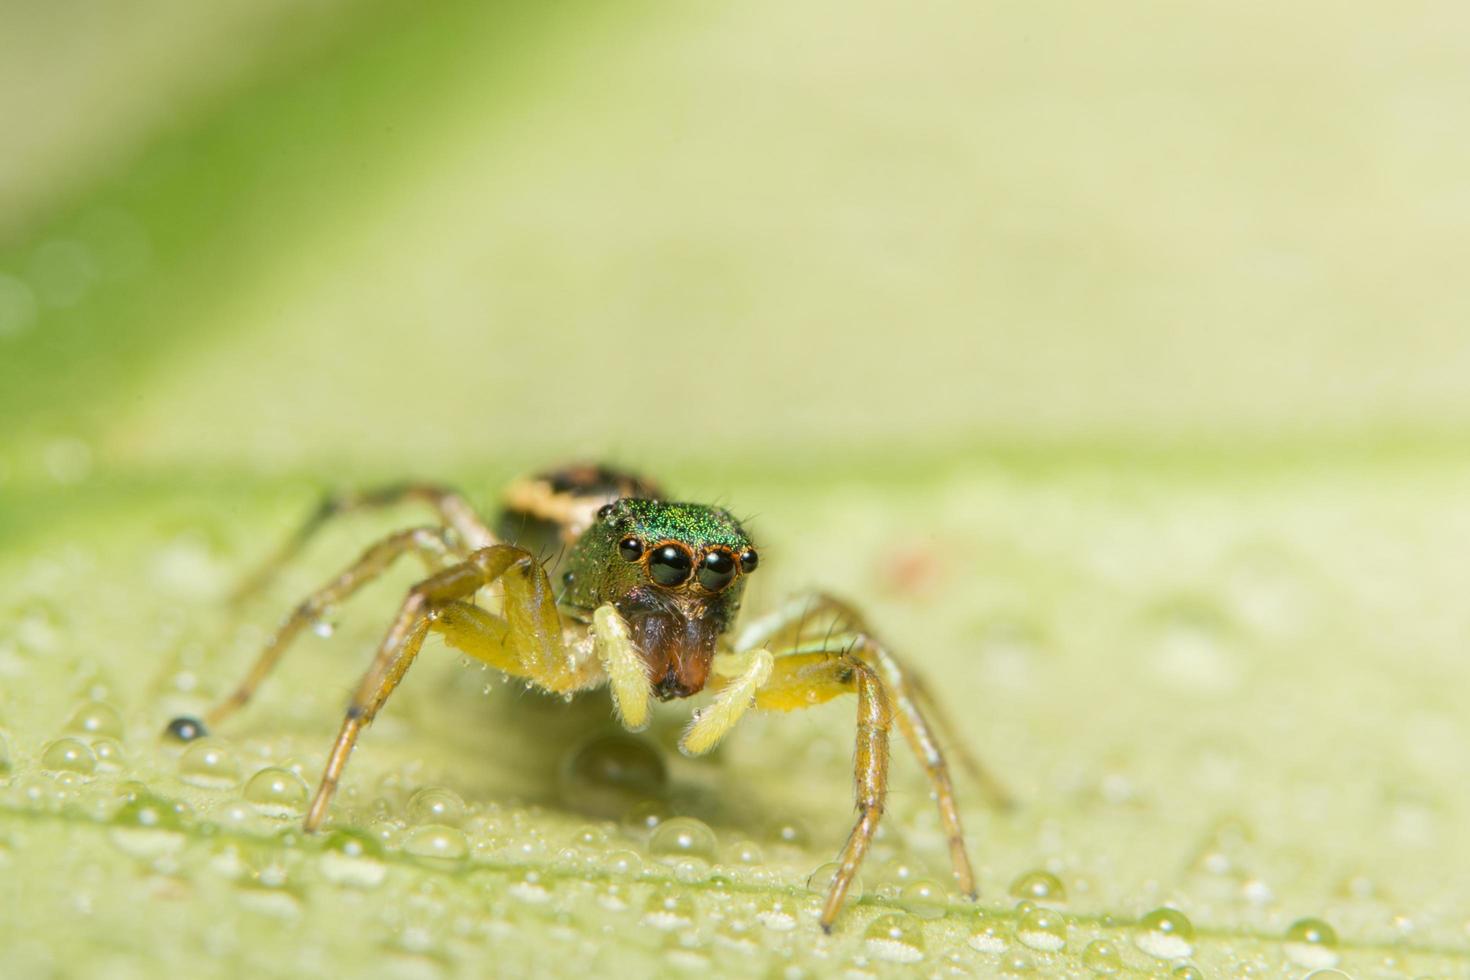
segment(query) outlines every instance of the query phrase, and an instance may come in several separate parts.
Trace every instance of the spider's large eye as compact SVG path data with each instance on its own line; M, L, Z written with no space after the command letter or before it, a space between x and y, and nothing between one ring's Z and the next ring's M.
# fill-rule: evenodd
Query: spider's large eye
M735 575L735 560L729 552L716 550L707 553L697 574L699 583L709 592L717 592L729 584Z
M739 560L742 572L749 573L754 571L758 565L758 553L753 549L747 549L739 554Z
M631 562L637 561L643 555L643 543L636 537L630 536L622 539L618 545L619 555L625 560Z
M648 563L650 576L658 584L670 587L680 585L690 577L693 565L692 559L687 549L671 544L665 544L651 553Z

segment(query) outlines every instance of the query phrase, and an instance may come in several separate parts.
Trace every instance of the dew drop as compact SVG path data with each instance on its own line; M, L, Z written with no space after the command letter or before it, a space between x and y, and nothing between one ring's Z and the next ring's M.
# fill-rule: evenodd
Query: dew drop
M663 930L670 930L687 927L692 924L694 917L694 908L691 900L674 889L661 889L653 892L648 898L642 920L644 924Z
M412 822L421 824L430 823L457 827L463 823L465 816L465 804L461 797L451 789L440 787L425 787L415 792L407 804L408 819Z
M1000 954L1005 952L1009 944L1000 925L993 923L987 923L969 936L967 942L970 947L982 953Z
M86 775L93 773L97 766L97 760L92 750L83 742L75 738L65 737L53 741L46 746L42 753L41 764L46 770L76 773Z
M645 837L653 832L659 824L670 818L671 812L665 804L655 801L645 801L634 805L622 815L622 825L631 835Z
M778 932L794 931L798 923L797 916L786 900L774 895L761 900L755 915L756 920L767 929Z
M1059 911L1042 906L1036 906L1022 915L1017 925L1017 937L1021 943L1033 949L1046 952L1057 952L1065 947L1067 938L1067 924Z
M643 859L635 851L624 849L619 849L607 853L601 860L602 865L609 874L622 877L629 877L638 875L642 871Z
M468 854L468 842L464 833L457 828L443 825L427 824L414 828L404 839L403 850L421 862L437 867L451 868L459 865Z
M1101 975L1113 975L1119 973L1124 968L1120 949L1113 941L1105 939L1096 939L1089 943L1083 951L1083 963L1091 972Z
M947 898L944 888L932 879L921 878L909 882L902 889L900 895L907 911L923 919L937 919L944 916Z
M1064 886L1057 876L1045 870L1035 870L1021 875L1014 880L1010 888L1010 894L1013 898L1035 901L1065 902L1067 897Z
M795 820L779 820L772 824L770 834L771 838L782 844L794 847L804 848L810 844L810 837L805 827L799 822Z
M238 784L240 776L240 766L234 754L224 742L210 737L191 742L179 759L180 778L187 783L198 787L220 789L231 788Z
M1159 959L1177 959L1189 956L1193 951L1194 928L1191 922L1182 912L1172 908L1162 907L1150 912L1140 920L1134 942L1138 948L1149 955Z
M806 884L807 890L814 894L825 897L829 892L834 879L841 866L839 862L829 862L820 866L809 875ZM855 875L850 883L846 898L846 903L854 903L860 899L863 893L863 884L860 875Z
M1170 975L1173 980L1204 980L1205 975L1203 971L1192 964L1181 964L1173 969Z
M303 780L293 772L279 767L266 767L254 774L245 785L243 797L260 813L275 817L286 818L298 815L307 802L307 788Z
M760 846L751 840L740 840L729 845L726 850L728 859L731 863L748 866L756 866L764 863L764 855Z
M359 888L371 888L381 884L386 877L388 869L382 860L382 848L376 839L364 831L353 829L338 829L327 835L319 861L319 867L324 877L333 883Z
M924 959L924 943L921 923L916 917L903 913L892 913L875 918L864 932L864 943L870 955L885 961L899 963L915 963Z
M96 758L98 769L102 771L113 772L121 771L124 767L126 759L122 744L117 739L106 737L93 739L91 747Z
M1303 918L1293 923L1287 930L1285 940L1285 951L1288 957L1298 965L1312 969L1327 969L1335 966L1340 958L1337 951L1338 937L1332 926L1322 920L1314 918Z
M115 708L105 702L97 701L88 701L77 707L67 721L64 730L69 733L116 738L122 738L124 731L121 717Z
M675 859L694 858L709 862L714 861L717 850L716 834L703 822L691 817L675 817L664 821L655 828L649 842L649 854L661 859Z
M151 858L178 851L185 845L185 836L181 833L187 808L181 804L154 796L143 789L129 793L127 800L113 817L114 826L110 836L119 849L136 857Z
M616 818L641 802L662 799L667 787L668 776L662 755L648 741L623 733L609 733L596 735L579 743L564 755L558 769L558 792L563 804L569 808L598 817Z

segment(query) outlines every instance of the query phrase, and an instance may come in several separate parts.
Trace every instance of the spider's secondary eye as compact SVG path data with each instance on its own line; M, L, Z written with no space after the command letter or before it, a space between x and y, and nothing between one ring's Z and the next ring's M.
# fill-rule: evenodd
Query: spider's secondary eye
M614 503L603 504L597 511L596 514L596 519L604 519L610 515L614 509Z
M687 581L692 571L693 562L689 553L683 548L671 544L662 546L652 553L649 559L649 573L656 583L666 586L675 586Z
M618 545L619 554L625 560L631 562L637 561L643 555L643 543L636 537L629 536L622 539Z
M735 559L726 551L711 551L705 556L697 575L700 584L708 591L716 592L728 585L735 575Z
M753 549L747 549L740 554L739 559L741 570L746 573L752 572L757 568L759 559L757 552Z

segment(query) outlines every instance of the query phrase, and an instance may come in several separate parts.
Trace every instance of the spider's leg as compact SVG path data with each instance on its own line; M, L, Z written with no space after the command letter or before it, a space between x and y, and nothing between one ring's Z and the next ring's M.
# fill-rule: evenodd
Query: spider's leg
M755 693L756 708L786 710L808 707L854 691L858 697L856 747L854 764L855 800L859 816L838 859L839 866L828 891L819 922L829 932L874 836L883 811L887 785L889 731L892 719L889 699L879 675L870 665L846 652L796 652L776 657L766 683Z
M869 635L854 637L853 654L872 666L882 678L891 699L898 726L923 767L930 784L948 842L954 875L961 891L972 899L977 895L973 872L963 838L963 831L950 774L943 752L923 711L910 676L894 656Z
M532 554L511 545L497 545L474 552L467 559L419 582L410 591L353 696L303 825L308 832L317 828L322 821L348 759L363 729L372 721L416 657L426 633L442 611L504 576L506 585L508 628L523 652L530 651L544 663L564 656L559 619L544 571Z
M232 601L239 603L258 592L303 548L321 527L334 517L354 510L379 508L410 501L426 502L433 507L446 527L454 531L462 548L468 551L484 548L496 543L496 538L465 499L457 492L435 485L407 483L388 486L362 492L334 494L325 498L290 538L235 590Z
M906 667L900 669L892 655L884 653L891 666L883 671L885 681L893 691L900 729L917 755L928 762L938 752L934 731L938 731L963 770L991 805L1004 810L1014 806L1014 799L1000 781L983 766L960 738L938 699L915 671ZM878 646L861 614L849 604L828 594L816 593L793 598L773 612L748 624L736 642L740 650L759 644L775 649L825 644L828 649L837 649L844 643Z
M280 660L291 643L303 628L317 621L330 607L347 599L363 586L385 572L398 557L410 551L418 552L433 572L450 549L440 528L416 528L389 535L368 548L341 573L309 596L290 613L273 634L244 679L228 697L207 712L204 719L208 725L215 725L245 705Z
M687 755L700 755L712 749L739 720L748 708L755 704L757 693L771 677L775 662L770 650L759 648L736 654L723 654L716 657L713 665L715 680L711 685L717 692L713 701L698 712L681 737L678 747Z

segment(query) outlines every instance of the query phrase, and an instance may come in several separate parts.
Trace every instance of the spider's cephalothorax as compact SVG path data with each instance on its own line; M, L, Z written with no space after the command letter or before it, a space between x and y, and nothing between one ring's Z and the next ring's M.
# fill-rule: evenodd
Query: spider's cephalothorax
M656 696L661 700L686 697L703 690L720 639L734 622L748 574L756 569L757 553L740 525L724 510L703 505L647 499L621 499L601 507L593 524L576 542L566 560L564 607L590 616L599 607L610 603L629 626L632 642L644 660Z
M622 724L635 731L648 723L653 698L664 701L712 692L683 733L679 748L694 755L711 750L750 708L787 712L854 693L858 710L854 770L859 816L839 857L820 919L830 930L877 828L886 793L889 731L895 725L914 750L931 784L959 886L973 898L974 885L948 769L933 724L945 722L928 690L873 635L852 607L821 594L789 601L731 637L748 576L758 567L757 551L739 522L719 507L667 501L653 482L604 465L576 464L512 483L494 532L458 493L438 486L407 484L329 498L248 585L246 592L266 582L328 518L347 510L416 500L432 505L439 522L388 535L295 608L273 635L242 684L205 716L212 726L245 704L299 633L407 553L418 553L430 570L408 593L354 694L304 822L308 832L321 825L354 745L408 670L429 632L438 632L449 646L545 691L566 695L606 685ZM995 802L1005 795L966 753L958 756ZM205 724L185 718L170 723L169 732L184 739L204 734ZM561 592L554 591L549 571L557 572Z

